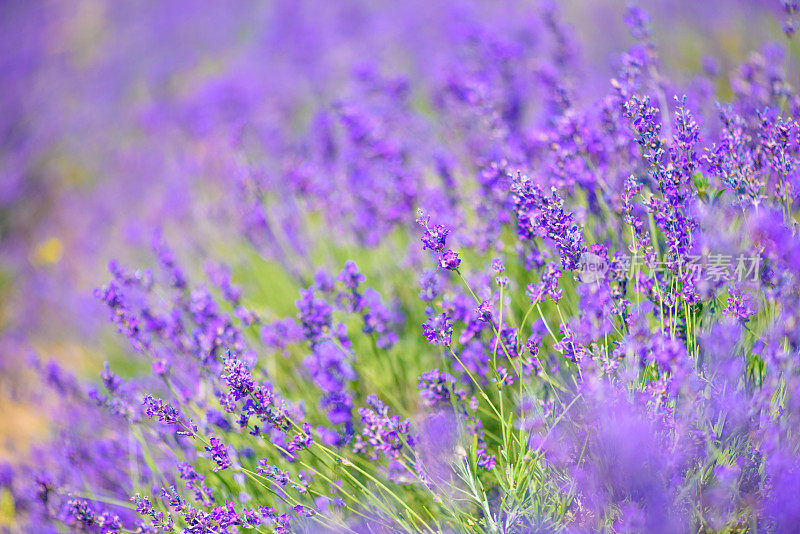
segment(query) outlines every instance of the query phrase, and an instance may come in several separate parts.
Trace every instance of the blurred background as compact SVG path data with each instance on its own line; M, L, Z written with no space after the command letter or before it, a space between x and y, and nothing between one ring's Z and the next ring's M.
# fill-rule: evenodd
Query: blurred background
M127 348L107 323L107 313L92 292L106 281L108 261L116 257L131 265L148 265L151 236L160 228L183 258L219 257L235 264L241 251L231 243L243 226L241 146L258 144L258 153L279 156L283 147L310 128L314 110L329 106L347 91L353 74L366 66L404 76L423 88L441 73L465 27L478 23L483 32L526 32L536 41L545 22L530 14L537 1L324 1L280 0L260 2L51 1L7 0L0 2L0 415L0 460L24 455L30 443L48 431L27 365L35 355L60 361L84 376L97 376L104 360L123 360ZM723 97L730 92L727 74L770 39L780 42L779 0L655 0L638 2L649 13L665 74L690 86L700 77ZM562 21L575 29L570 46L591 69L574 73L586 98L606 87L620 53L634 42L622 23L627 2L612 0L572 0L557 3Z

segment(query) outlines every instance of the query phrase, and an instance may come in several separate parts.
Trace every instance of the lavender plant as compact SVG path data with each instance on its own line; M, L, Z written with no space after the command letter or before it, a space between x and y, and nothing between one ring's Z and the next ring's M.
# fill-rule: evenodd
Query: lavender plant
M725 82L709 62L693 83L669 82L647 12L632 6L623 17L634 44L616 59L609 82L581 85L581 62L574 35L553 3L537 5L539 36L518 21L502 32L509 12L469 13L443 9L443 20L455 14L452 47L437 57L437 72L408 77L391 74L379 63L357 66L334 99L318 103L303 134L263 132L257 111L221 145L220 164L236 173L235 244L199 272L192 259L212 252L179 253L174 240L155 232L149 269L109 263L110 280L94 292L130 354L126 367L106 363L96 380L86 382L57 364L31 356L32 368L55 395L52 441L38 444L27 459L0 470L0 487L19 531L236 533L240 532L792 532L800 519L795 491L800 483L798 332L800 241L796 225L800 99L789 81L798 3L782 2L784 45L753 53Z

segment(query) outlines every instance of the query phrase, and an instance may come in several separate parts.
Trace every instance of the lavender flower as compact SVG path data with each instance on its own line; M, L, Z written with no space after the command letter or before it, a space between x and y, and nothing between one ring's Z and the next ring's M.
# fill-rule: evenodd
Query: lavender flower
M454 394L455 378L449 374L440 372L438 368L425 373L420 376L417 388L420 390L420 396L429 403L435 405L441 403L448 403Z
M219 438L212 436L209 441L209 445L205 447L205 450L210 453L212 460L217 464L212 470L216 472L223 470L231 466L231 462L229 457L228 448Z
M421 238L423 245L423 250L427 249L437 253L443 253L446 242L446 238L450 231L441 225L430 226L430 217L426 215L423 211L418 210L416 222L423 228L423 234Z
M427 339L429 343L442 345L449 348L452 340L453 328L449 318L444 312L438 315L432 316L423 324L423 336Z
M417 440L411 431L411 423L409 419L402 420L398 415L389 415L389 408L374 395L370 395L367 400L369 407L359 409L362 427L361 434L357 435L354 447L355 452L368 455L372 460L384 456L392 461L400 458L400 453L406 448L413 448Z
M461 262L460 258L459 258L457 253L452 250L448 250L444 251L439 261L439 267L443 269L453 271L457 270Z

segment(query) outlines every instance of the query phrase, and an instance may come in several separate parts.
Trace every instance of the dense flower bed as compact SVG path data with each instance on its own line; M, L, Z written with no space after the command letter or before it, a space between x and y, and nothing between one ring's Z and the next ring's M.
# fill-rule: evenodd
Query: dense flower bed
M212 161L226 180L199 179L192 184L205 193L223 185L225 210L217 215L237 238L194 251L180 233L153 233L151 259L138 266L112 260L109 280L94 293L129 350L129 362L104 366L99 381L86 381L51 360L30 358L41 382L55 393L47 404L55 438L37 445L28 457L0 469L2 505L22 531L205 532L793 532L800 520L798 419L800 415L800 238L797 227L800 98L788 81L798 4L782 2L783 45L766 45L724 79L712 60L692 82L669 82L645 12L633 6L624 16L634 44L616 59L610 81L587 75L572 33L554 4L512 8L434 10L453 44L439 52L422 35L411 52L416 76L405 77L379 63L358 63L341 81L316 73L324 83L302 126L258 100L266 95L290 107L293 87L315 92L288 72L280 88L247 77L250 64L232 72L229 87L145 113L158 135L186 135L201 147L197 160ZM391 32L393 20L417 21L400 8L355 26ZM307 39L341 43L351 27L343 22ZM166 114L182 114L183 133L157 126ZM335 52L361 57L344 44L315 67L336 63Z

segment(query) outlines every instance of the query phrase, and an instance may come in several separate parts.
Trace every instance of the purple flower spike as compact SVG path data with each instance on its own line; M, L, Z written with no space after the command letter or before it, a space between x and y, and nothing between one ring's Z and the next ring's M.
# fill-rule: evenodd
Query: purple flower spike
M453 328L449 317L444 313L430 317L423 325L423 336L432 344L438 344L446 347L450 346L452 340Z
M456 252L448 249L442 255L439 261L439 267L443 269L453 271L457 270L461 262L461 261Z

